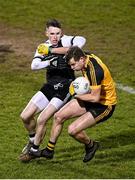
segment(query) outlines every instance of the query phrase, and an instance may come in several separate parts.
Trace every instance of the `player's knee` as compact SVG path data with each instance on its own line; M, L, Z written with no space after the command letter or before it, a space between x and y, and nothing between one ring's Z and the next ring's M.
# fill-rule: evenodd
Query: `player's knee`
M68 134L71 136L75 136L76 132L74 127L71 125L68 127Z
M59 113L55 113L54 118L54 123L58 124L62 124L63 120L63 119L60 115Z
M20 114L20 118L24 121L22 122L26 122L30 120L29 119L27 115L23 112Z
M38 117L37 121L37 125L40 126L45 126L46 122L46 120L44 118Z

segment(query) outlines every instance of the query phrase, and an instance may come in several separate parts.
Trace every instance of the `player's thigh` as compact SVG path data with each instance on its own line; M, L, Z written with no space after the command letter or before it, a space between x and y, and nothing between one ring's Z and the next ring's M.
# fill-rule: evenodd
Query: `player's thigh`
M32 117L33 117L33 115L37 113L39 110L39 108L31 101L29 101L29 102L22 112L20 116L21 116L21 118L25 120L26 118L26 120Z
M74 121L74 122L70 124L69 129L70 132L78 133L83 130L88 129L86 128L91 127L95 125L96 123L96 122L93 116L90 112L87 112L81 116Z
M50 117L54 115L54 113L60 109L64 104L64 103L65 102L60 99L56 97L53 97L47 106L40 114L38 118L38 122L43 122L47 121Z
M24 119L30 118L31 117L35 114L41 111L47 106L49 102L48 100L43 93L39 91L39 92L36 93L31 99L21 114L21 117Z
M82 115L82 114L86 113L86 109L82 106L80 104L77 100L78 99L73 99L66 104L55 114L55 118L57 119L57 118L65 120L63 119L66 119L71 118Z
M47 97L40 91L39 91L32 97L31 101L38 107L39 111L41 111L45 108L46 108L49 103L49 101Z
M51 118L57 110L56 107L49 103L47 107L39 114L37 121L38 125L40 123L44 123L48 121L50 117Z

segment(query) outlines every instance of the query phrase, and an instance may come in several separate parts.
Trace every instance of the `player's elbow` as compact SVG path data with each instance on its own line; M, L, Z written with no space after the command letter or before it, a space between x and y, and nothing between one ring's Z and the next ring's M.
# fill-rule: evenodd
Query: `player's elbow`
M33 60L31 64L31 68L32 70L36 70L39 69L39 62L34 60Z
M97 103L100 101L100 96L96 96L94 97L92 102Z
M38 69L37 68L37 65L36 67L35 63L32 63L31 65L31 69L34 70Z
M82 46L84 46L86 42L86 38L82 37L81 38Z
M81 36L76 36L78 37L75 37L74 41L74 45L80 47L78 48L82 48L85 44L86 42L86 38L85 38Z

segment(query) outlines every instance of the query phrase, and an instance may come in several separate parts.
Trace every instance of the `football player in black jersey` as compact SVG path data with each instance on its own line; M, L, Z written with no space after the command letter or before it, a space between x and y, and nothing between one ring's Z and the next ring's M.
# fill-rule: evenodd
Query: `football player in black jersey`
M22 161L28 161L34 158L34 153L38 153L40 144L42 141L46 131L46 124L49 119L53 116L55 112L59 110L70 98L69 90L69 86L71 82L75 78L73 70L69 66L66 62L64 58L65 54L71 46L77 46L81 48L83 47L86 41L85 37L79 36L68 36L63 34L62 30L61 25L57 20L53 19L54 20L49 20L46 24L46 28L45 32L48 40L38 46L31 65L31 70L39 70L44 68L48 70L46 70L46 82L41 88L31 99L20 115L25 127L28 132L29 137L29 141L27 145L23 149L21 154L18 158ZM36 121L34 117L37 113L40 113Z

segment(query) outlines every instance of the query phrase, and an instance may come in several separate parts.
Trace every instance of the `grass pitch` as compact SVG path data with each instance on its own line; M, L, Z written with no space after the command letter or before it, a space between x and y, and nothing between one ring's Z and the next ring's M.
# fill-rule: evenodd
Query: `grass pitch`
M18 161L18 156L27 140L27 133L23 127L19 117L20 113L34 93L39 89L44 81L44 70L36 72L30 71L30 65L36 46L44 40L44 25L47 19L53 18L60 19L63 25L66 34L81 35L85 36L87 40L85 49L89 49L101 58L109 66L114 78L116 82L135 88L135 84L134 41L135 34L134 30L135 26L134 20L135 14L134 8L135 4L134 0L119 0L115 1L107 0L87 0L83 1L77 0L70 1L66 0L58 0L54 2L46 0L17 0L13 1L7 0L0 0L0 38L2 44L12 44L11 48L12 52L0 52L0 138L0 178L3 179L82 179L135 179L135 157L134 153L135 147L135 121L134 119L135 95L118 90L118 104L113 116L107 121L93 128L87 130L88 134L94 139L100 141L101 145L93 160L87 163L83 163L84 147L67 135L67 129L68 125L72 120L67 121L64 125L63 131L57 143L55 156L53 160L47 160L43 158L38 160L34 160L27 164L22 163ZM42 146L43 147L47 144L49 137L52 120L50 120L46 137Z

